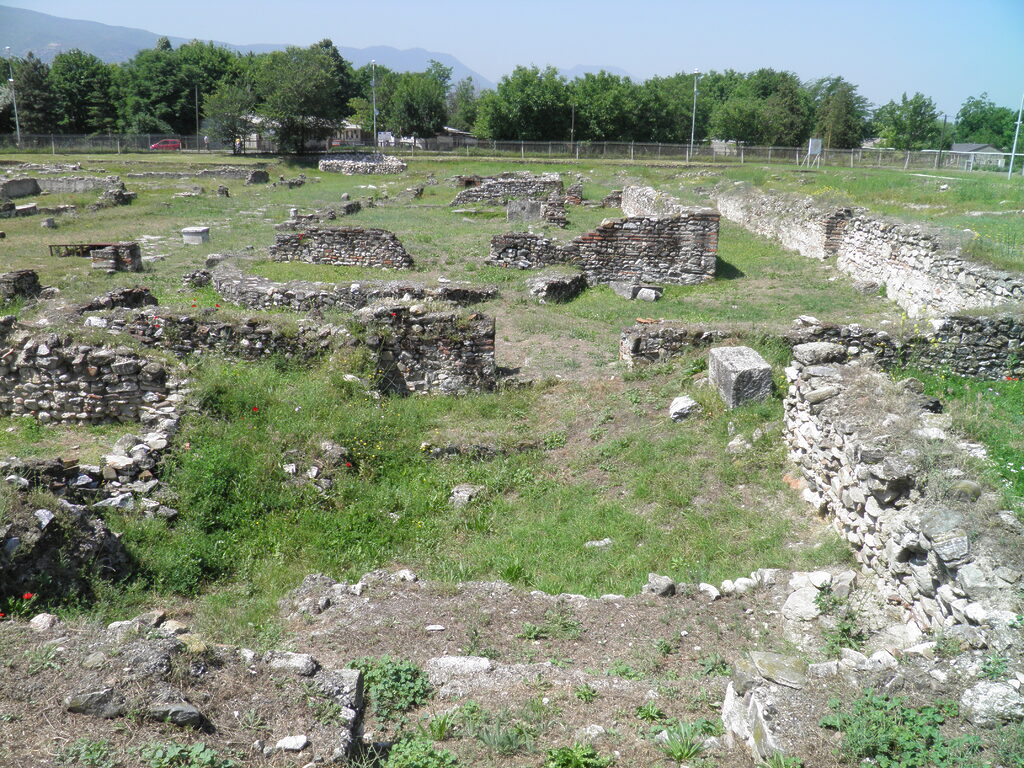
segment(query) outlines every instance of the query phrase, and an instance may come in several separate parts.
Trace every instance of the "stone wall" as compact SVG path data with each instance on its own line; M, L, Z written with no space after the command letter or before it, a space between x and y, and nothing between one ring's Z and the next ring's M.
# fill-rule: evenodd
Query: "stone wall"
M74 343L71 339L50 334L22 339L0 351L0 414L35 417L42 422L94 423L138 421L141 410L153 402L164 399L168 393L167 374L162 364L143 359L127 348L108 349Z
M668 217L685 215L692 209L684 205L667 193L659 192L652 187L626 186L619 194L618 207L622 209L624 215L628 217Z
M360 266L399 269L410 268L413 264L413 260L394 233L385 230L356 227L312 227L302 232L276 234L275 243L269 250L270 257L276 261L299 261L349 266Z
M997 512L997 493L986 493L980 485L966 478L972 470L963 446L947 434L943 416L923 411L915 388L892 382L887 376L857 362L845 363L845 352L840 344L816 343L794 347L795 362L785 371L790 385L785 401L785 442L807 485L803 497L824 515L851 546L862 567L874 574L890 603L901 606L923 629L964 624L1008 625L1015 619L1022 566L1022 529L1013 512Z
M536 175L526 172L515 172L484 179L477 185L466 187L456 195L452 205L461 205L473 203L479 203L495 205L505 205L511 199L535 199L546 200L552 192L564 198L564 184L557 173Z
M34 178L24 177L0 181L0 200L39 195L41 190L38 180Z
M47 178L43 177L36 179L41 192L57 194L79 194L99 189L105 189L120 184L119 176L113 175L105 177L96 177L78 176Z
M321 172L334 172L348 175L365 174L399 174L405 172L408 165L397 157L384 155L380 153L354 153L327 157L319 161L318 168Z
M239 322L223 322L211 318L171 313L155 309L136 313L116 312L104 316L92 315L85 320L85 325L128 334L145 344L170 350L179 358L211 351L228 356L251 360L274 356L278 356L305 362L325 354L333 348L336 336L348 338L348 332L339 327L311 321L301 325L293 332L287 332L271 324L252 318Z
M537 235L518 233L498 235L492 239L489 263L510 268L529 269L556 264L570 264L583 269L591 283L605 283L615 280L677 284L698 284L713 279L716 265L719 216L712 209L690 209L687 215L662 219L643 217L605 220L597 230L581 235L564 246Z
M713 196L722 215L756 233L779 240L784 246L816 259L835 258L837 267L857 280L885 285L887 296L904 308L911 317L940 315L1024 301L1024 276L999 271L971 261L963 253L961 244L949 232L922 224L907 224L874 216L862 209L828 206L807 197L757 189L744 184L718 188Z
M398 304L385 304L366 308L356 313L356 318L367 327L365 344L376 353L382 391L398 394L463 394L493 390L496 386L496 370L494 350L495 326L493 318L477 313L466 315L452 311L429 312L422 308Z
M956 315L933 321L925 327L917 326L889 331L866 328L856 324L845 325L818 323L803 325L791 331L774 335L774 339L792 345L818 341L842 344L849 359L869 358L884 369L910 367L990 380L1024 376L1024 315L1000 314L991 316ZM620 337L620 359L630 367L637 364L664 361L693 348L733 335L745 337L744 333L733 334L699 325L658 322L631 326L623 330Z
M33 270L16 270L16 271L0 274L0 304L23 298L33 298L41 292L42 288L39 282L37 273Z
M212 281L215 288L224 299L251 309L288 308L305 312L328 309L354 310L389 299L430 300L443 301L458 305L468 305L496 298L499 292L492 286L474 286L464 283L443 283L435 287L404 281L379 282L375 281L363 281L343 284L305 281L275 282L263 277L245 274L234 264L221 264L212 272Z

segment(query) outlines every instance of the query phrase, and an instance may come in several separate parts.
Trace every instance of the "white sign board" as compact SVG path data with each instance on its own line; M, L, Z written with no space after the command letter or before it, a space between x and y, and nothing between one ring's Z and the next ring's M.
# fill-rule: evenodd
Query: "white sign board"
M819 138L811 138L809 140L808 155L815 156L820 155L822 151L822 140Z

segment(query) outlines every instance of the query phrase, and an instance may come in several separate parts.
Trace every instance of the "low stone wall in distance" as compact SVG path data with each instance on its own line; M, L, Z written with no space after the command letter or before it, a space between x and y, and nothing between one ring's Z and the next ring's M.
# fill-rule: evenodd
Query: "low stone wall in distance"
M41 192L56 194L79 194L100 189L104 190L120 184L120 178L115 175L104 177L73 176L69 177L41 177L36 180Z
M146 344L171 350L180 357L207 352L216 352L227 356L250 360L278 356L305 362L323 355L332 350L336 336L348 337L348 333L341 328L311 321L292 332L286 332L271 324L252 318L239 322L223 322L210 318L152 310L139 313L116 312L107 317L94 317L87 319L86 324L128 334Z
M364 174L399 174L405 172L408 165L399 158L378 153L354 153L327 157L319 161L318 168L321 172L331 172L349 175Z
M849 359L869 358L884 369L910 367L988 380L1024 376L1024 314L1000 314L989 316L957 315L932 321L927 327L892 332L862 327L858 324L841 325L821 323L805 325L788 332L777 334L776 338L790 345L819 341L838 343L843 346ZM638 364L664 361L695 347L700 347L731 334L704 326L660 321L656 323L637 324L623 330L620 337L620 359L630 367Z
M0 415L33 416L42 422L95 423L139 421L141 410L154 402L165 399L168 393L167 372L162 364L144 359L125 347L111 349L79 344L55 334L32 336L15 341L0 352Z
M452 206L479 203L494 205L504 205L514 199L530 199L547 200L552 193L556 193L559 197L564 198L564 185L559 175L554 173L535 175L528 172L513 172L480 180L479 184L468 186L457 194Z
M497 375L494 350L495 328L494 319L478 313L466 314L455 311L428 311L424 308L402 304L384 304L363 309L356 313L356 319L367 327L365 344L376 353L382 391L395 394L430 393L455 395L495 390Z
M1018 594L1024 568L1022 527L1012 512L998 512L998 496L968 478L982 470L967 460L965 447L949 434L943 416L922 410L922 398L908 382L894 383L888 376L858 362L846 363L842 345L815 343L794 347L795 360L786 371L790 387L784 401L784 439L807 484L803 497L823 514L850 545L863 568L874 573L884 593L923 629L969 624L1009 628L1020 609Z
M492 286L475 286L464 283L442 283L434 287L406 281L363 281L348 283L333 283L302 281L274 282L264 277L243 273L235 264L221 264L212 271L212 285L225 300L252 309L287 308L303 312L334 309L350 311L362 308L370 304L396 299L441 301L463 306L493 299L498 296L498 290Z
M296 233L280 233L275 236L276 243L269 248L269 256L276 261L298 261L349 266L360 266L399 269L410 268L413 264L413 260L395 234L386 230L355 227L312 227Z
M811 258L824 259L835 258L837 268L859 281L885 286L887 296L906 310L911 317L936 316L1024 301L1024 275L1003 272L972 261L963 254L962 245L949 232L922 224L908 224L875 216L864 210L826 205L808 197L758 189L744 183L718 187L713 196L723 216L756 233L776 239L783 245Z
M614 280L675 284L699 284L713 279L716 270L719 216L713 209L691 208L685 214L667 218L637 217L605 220L597 230L576 237L568 244L562 245L541 236L525 233L509 233L492 237L489 263L510 268L533 269L556 264L571 264L583 270L592 284L608 283Z

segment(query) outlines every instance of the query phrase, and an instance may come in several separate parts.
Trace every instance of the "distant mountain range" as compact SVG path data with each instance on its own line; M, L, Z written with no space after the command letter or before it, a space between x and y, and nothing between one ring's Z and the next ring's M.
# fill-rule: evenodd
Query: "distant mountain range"
M153 48L161 35L141 29L115 26L94 22L63 18L19 8L0 6L0 50L9 45L15 55L23 56L30 52L48 62L59 52L78 48L111 63L130 60L140 49ZM452 55L418 48L402 50L386 46L351 48L338 45L339 53L358 67L375 60L380 64L397 71L424 71L432 58L451 68L454 83L470 76L478 89L493 88L494 83L465 65ZM284 49L288 44L255 44L239 45L212 40L216 44L235 51L261 53ZM186 43L189 39L167 36L174 47Z
M161 35L143 29L115 26L95 22L63 18L30 10L0 5L0 50L9 45L14 55L23 56L30 52L45 61L50 61L60 52L77 48L92 54L109 63L122 62L130 59L140 50L154 47ZM495 84L450 54L417 48L403 50L387 46L353 48L338 45L339 52L357 67L363 66L372 60L395 71L424 71L432 59L452 68L453 83L470 76L478 90L494 88ZM627 71L613 66L579 65L568 69L561 69L560 73L569 79L602 70L624 77L632 77ZM243 53L263 53L287 48L287 44L235 44L212 40L217 45ZM175 47L191 40L185 38L167 36Z

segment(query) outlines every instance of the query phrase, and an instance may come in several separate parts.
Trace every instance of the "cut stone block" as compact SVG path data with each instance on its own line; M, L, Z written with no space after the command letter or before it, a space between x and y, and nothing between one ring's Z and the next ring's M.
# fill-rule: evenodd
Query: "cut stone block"
M709 379L715 385L728 408L734 408L747 402L764 400L771 395L773 383L771 367L758 352L748 347L718 347L710 350L708 360Z
M210 227L186 227L181 230L184 244L202 244L209 241L210 237Z
M543 210L543 202L539 200L509 200L506 206L506 217L508 222L526 222L541 221Z

